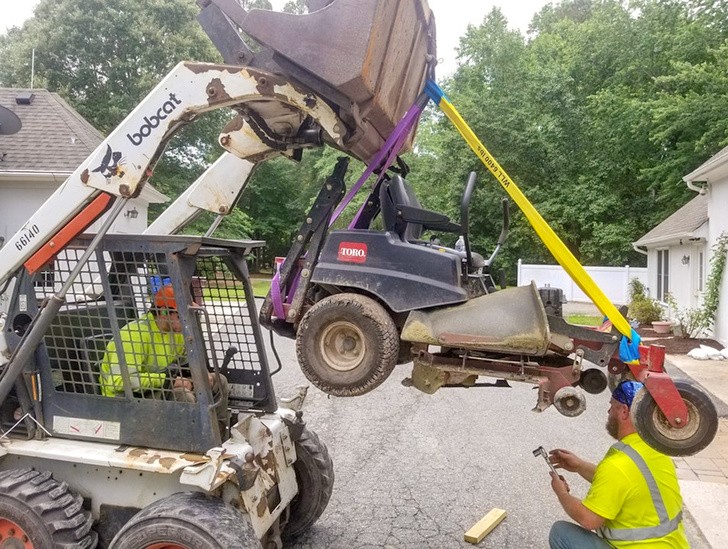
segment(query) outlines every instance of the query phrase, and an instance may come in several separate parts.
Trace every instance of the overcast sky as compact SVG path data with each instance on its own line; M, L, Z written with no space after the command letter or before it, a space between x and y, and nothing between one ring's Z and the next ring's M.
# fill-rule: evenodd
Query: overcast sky
M483 0L476 2L469 0L427 0L435 15L437 29L438 53L441 63L438 67L438 75L443 76L452 72L455 67L455 49L468 24L478 25L493 7L499 6L512 27L520 29L524 34L534 14L550 1L548 0L495 0ZM7 28L22 24L24 20L30 17L38 0L0 0L0 33L4 33ZM284 4L286 0L271 0L273 5L278 8Z

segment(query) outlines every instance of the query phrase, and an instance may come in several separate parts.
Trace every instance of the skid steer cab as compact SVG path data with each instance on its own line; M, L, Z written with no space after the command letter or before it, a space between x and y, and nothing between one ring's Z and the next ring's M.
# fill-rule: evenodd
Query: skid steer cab
M323 513L332 491L334 476L327 448L303 422L301 409L306 389L278 406L274 392L244 257L262 241L234 242L200 237L111 236L103 238L90 250L91 239L82 236L71 242L45 269L32 276L24 270L17 276L1 335L13 356L2 368L0 380L0 524L1 546L43 549L54 547L106 547L122 549L161 547L240 549L280 547L284 538L294 537L309 528ZM66 288L65 299L51 319L42 314L62 286ZM24 354L30 357L14 379L14 360Z
M468 234L468 208L476 180L473 172L466 185L458 224L444 215L423 208L405 177L407 166L380 179L347 230L329 230L332 213L343 196L347 159L341 159L319 194L261 308L261 323L282 335L296 339L298 360L304 374L319 389L336 396L357 396L372 390L388 378L396 364L413 361L413 372L404 383L430 394L444 387L508 387L509 380L530 383L538 388L535 411L541 412L553 405L563 416L579 416L586 408L586 393L598 394L625 377L645 381L647 389L633 408L638 431L653 447L670 455L691 455L708 445L717 431L717 412L705 392L684 382L673 383L664 370L664 347L641 348L641 361L628 367L619 358L620 335L608 321L596 329L568 324L562 317L563 291L553 288L538 288L534 285L497 289L492 274L494 259L506 239L509 218L506 202L503 211L503 230L488 260L471 249ZM451 240L461 236L462 249L451 249L421 235L427 230ZM372 229L372 221L380 216L383 229ZM477 383L480 376L495 378L496 383Z

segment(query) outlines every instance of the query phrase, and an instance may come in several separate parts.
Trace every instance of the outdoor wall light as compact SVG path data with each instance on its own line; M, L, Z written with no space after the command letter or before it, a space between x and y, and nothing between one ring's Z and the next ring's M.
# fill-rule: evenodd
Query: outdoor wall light
M124 214L124 216L129 218L131 219L135 219L138 217L139 213L136 208L132 208L134 209L127 210Z
M683 255L682 260L681 258L681 263L685 265L688 265L690 261L690 256L688 255Z

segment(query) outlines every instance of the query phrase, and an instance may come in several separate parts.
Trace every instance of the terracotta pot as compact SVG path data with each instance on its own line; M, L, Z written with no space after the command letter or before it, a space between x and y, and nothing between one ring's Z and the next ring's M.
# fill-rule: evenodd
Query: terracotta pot
M653 330L657 333L662 334L666 334L671 332L672 325L672 321L657 321L652 323Z

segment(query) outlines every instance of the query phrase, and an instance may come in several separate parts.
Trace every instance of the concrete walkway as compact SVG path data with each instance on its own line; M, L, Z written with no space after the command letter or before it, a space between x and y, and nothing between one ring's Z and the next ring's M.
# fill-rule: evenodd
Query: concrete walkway
M701 532L713 549L722 549L728 547L728 531L725 527L728 504L728 360L716 361L698 361L683 355L668 355L667 360L667 367L670 374L676 379L689 378L703 387L710 394L720 416L719 421L718 433L710 446L693 456L682 458L674 458L685 506L692 516Z

